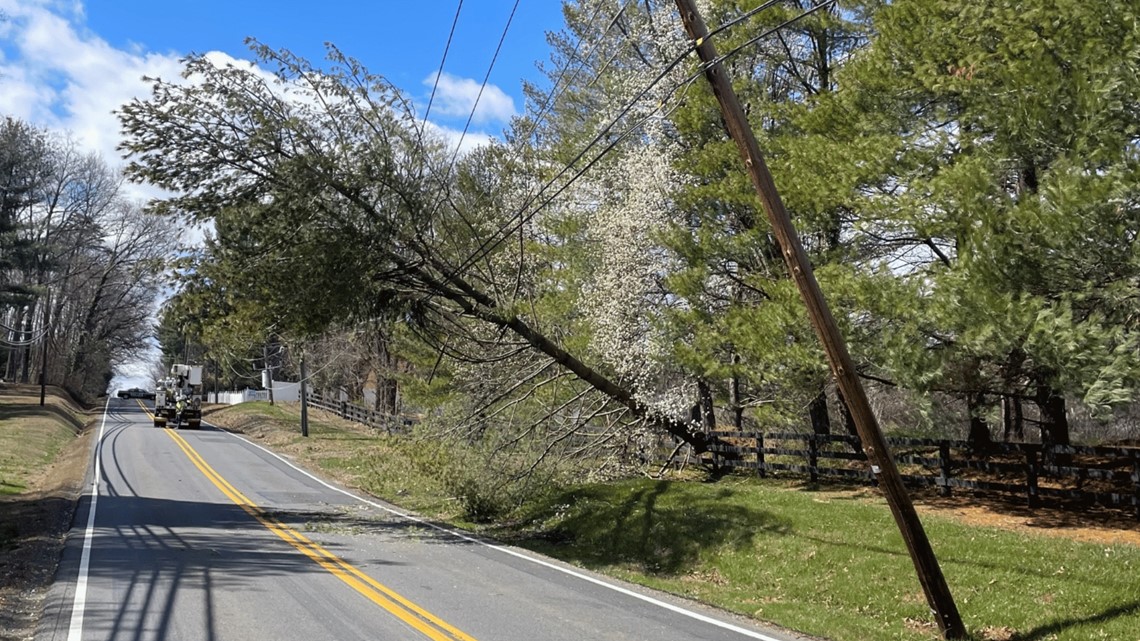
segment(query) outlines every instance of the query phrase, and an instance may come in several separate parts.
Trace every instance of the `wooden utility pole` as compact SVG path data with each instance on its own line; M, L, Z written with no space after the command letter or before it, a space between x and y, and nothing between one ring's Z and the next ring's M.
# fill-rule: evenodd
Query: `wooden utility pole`
M274 405L273 378L273 370L269 362L269 358L268 343L263 344L263 358L265 370L267 377L266 379L267 383L265 386L268 391L268 398L270 405Z
M736 144L774 232L789 270L806 305L811 322L824 348L832 371L853 418L865 452L908 549L926 597L944 637L948 639L965 638L966 632L954 600L898 471L857 374L843 338L820 290L809 261L783 204L729 79L720 63L714 46L707 40L708 30L693 0L675 0L686 30L697 46L697 53L705 68L705 74L720 105L729 135Z
M300 360L300 390L299 388L301 413L300 417L301 425L301 433L303 437L309 437L308 426L307 395L307 376L304 350L302 349Z
M46 386L47 358L48 344L50 335L49 331L51 307L50 296L45 298L43 332L41 351L40 380L40 396L39 405L44 408L46 400Z

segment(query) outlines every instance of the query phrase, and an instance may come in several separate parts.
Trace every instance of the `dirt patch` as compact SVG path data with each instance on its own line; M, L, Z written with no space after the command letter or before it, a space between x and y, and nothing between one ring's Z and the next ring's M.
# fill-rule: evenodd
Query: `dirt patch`
M29 491L16 495L0 497L0 641L31 640L34 636L35 628L60 558L65 536L70 526L77 498L82 492L94 431L90 425L68 444L53 463L32 477L28 482Z
M932 513L953 518L966 524L1051 536L1086 542L1093 542L1106 545L1127 544L1140 547L1140 522L1127 510L1088 506L1067 510L1051 507L1029 508L1023 503L991 496L962 496L942 497L929 495L916 497L916 508L921 513Z

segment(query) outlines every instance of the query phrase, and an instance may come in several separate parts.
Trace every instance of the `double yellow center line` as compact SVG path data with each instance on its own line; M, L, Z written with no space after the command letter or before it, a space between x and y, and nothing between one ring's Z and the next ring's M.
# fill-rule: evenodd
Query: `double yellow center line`
M475 641L472 637L459 630L380 583L338 557L304 535L275 519L241 493L212 468L182 436L172 429L165 431L201 472L232 501L265 527L306 556L377 605L434 641Z

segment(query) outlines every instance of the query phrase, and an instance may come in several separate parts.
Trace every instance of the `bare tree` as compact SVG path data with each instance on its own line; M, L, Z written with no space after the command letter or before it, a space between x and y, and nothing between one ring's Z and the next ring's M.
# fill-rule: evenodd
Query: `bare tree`
M53 136L9 120L5 126L4 145L24 145L24 164L11 162L9 184L3 191L14 246L19 247L21 259L5 269L10 291L23 291L23 304L2 310L9 326L20 325L22 341L16 360L9 356L8 371L18 359L23 380L28 381L32 374L45 374L47 381L65 386L78 396L90 398L105 390L115 365L141 353L150 333L151 315L158 293L159 277L174 249L170 221L142 214L138 206L125 202L120 195L121 177L96 155L81 153L74 142L65 136ZM32 348L40 349L45 359L33 358ZM12 133L22 126L27 130L22 138ZM3 153L11 161L15 154Z

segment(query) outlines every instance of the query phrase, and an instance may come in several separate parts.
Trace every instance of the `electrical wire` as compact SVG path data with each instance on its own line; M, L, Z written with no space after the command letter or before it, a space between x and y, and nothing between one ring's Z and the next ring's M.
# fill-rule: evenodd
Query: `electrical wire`
M463 0L459 0L448 37L437 73L433 82L433 86L423 118L423 127L421 127L421 143L430 112L444 68L462 8Z
M507 227L501 227L478 247L475 252L457 266L453 273L459 273L494 249L523 225L530 221L543 207L568 188L583 174L585 170L580 170L551 196L544 199L538 207L528 212L532 204L568 172L598 144L640 101L652 89L696 48L691 45L687 50L672 61L623 108L618 115L597 134L581 151L541 188L524 202L515 218L516 222ZM628 129L604 148L603 155L634 132L636 127L648 120L643 118L635 127ZM590 161L584 169L592 167L601 157L601 154ZM684 85L680 82L674 90Z
M576 79L579 72L584 69L601 42L617 22L628 6L628 2L621 5L607 26L590 46L587 57L581 60L570 80L564 85L560 84L571 64L577 57L584 40L579 38L566 64L559 71L551 90L547 95L540 109L536 114L526 135L519 137L520 141L528 139L537 132L539 126L549 108L553 105L556 98ZM587 20L587 25L592 26L603 6L600 2L596 6L594 12Z
M577 58L584 40L580 38L566 63L560 70L550 93L548 93L541 108L536 114L530 124L530 130L524 135L519 137L520 141L528 139L537 132L538 128L550 107L554 104L556 99L571 83L581 70L585 68L594 52L598 50L602 41L617 22L628 6L628 2L621 6L602 32L590 44L588 48L589 54L576 68L570 82L562 84L562 80L573 61ZM444 178L444 184L449 179L462 141L462 135L460 141L456 146L448 171ZM598 2L594 11L587 20L587 25L592 26L597 17L600 13L603 5ZM433 217L447 197L440 197L435 204L431 213ZM477 254L471 263L464 263L469 266L478 260ZM506 33L506 28L500 41L500 48ZM469 116L468 126L472 120ZM464 128L464 136L468 128ZM487 83L485 78L483 87ZM474 116L474 107L471 115ZM490 68L487 73L489 78ZM483 91L481 86L480 95ZM495 56L499 55L497 50Z
M690 40L689 47L671 62L622 109L620 113L569 162L532 197L527 200L520 209L515 222L508 227L501 227L466 259L454 269L452 273L459 273L497 247L536 215L555 198L566 190L589 169L620 142L628 137L657 113L652 112L614 139L596 156L553 193L532 210L527 211L539 196L551 187L576 164L633 109L639 101L696 48L697 43ZM669 100L681 87L687 87L710 68L735 56L756 42L824 8L834 4L836 0L828 0L787 20L776 26L763 32L730 51L698 66L698 70L669 90L662 102ZM751 17L763 9L769 8L783 0L775 0L766 3L746 16ZM739 24L744 18L735 19L731 24Z
M716 28L709 31L705 37L706 40L711 38L728 29L750 18L775 5L788 0L768 0L768 1L734 19L724 23Z
M586 153L614 127L630 110L640 100L659 82L683 59L693 51L698 44L694 42L690 42L690 48L686 50L667 66L665 70L639 94L630 103L627 108L623 111L605 128L572 160L558 173L542 187L538 189L538 192L529 196L520 209L520 213L525 210L550 187L579 161L584 157ZM481 244L479 249L472 254L470 258L461 263L455 271L461 271L471 266L474 262L479 260L490 251L493 250L508 237L512 236L518 229L537 214L539 210L551 202L567 188L585 172L579 171L564 185L551 196L544 199L536 210L531 212L522 218L518 223L510 227L510 232L505 233L503 237L486 248ZM572 80L577 78L578 73L585 68L589 58L587 57L576 69L570 81L564 84L560 84L563 78L570 65L564 65L555 80L552 90L547 95L546 99L536 115L534 121L531 122L530 129L525 136L520 137L520 139L527 139L534 134L546 113L548 108L554 104L554 100L557 96L561 95L565 88L569 87ZM691 86L692 80L699 77L711 65L738 54L739 51L760 39L786 26L811 13L834 1L835 0L831 0L820 5L795 18L793 18L772 30L769 30L756 38L749 41L742 46L737 48L707 65L701 65L698 72L693 74L690 79L688 79L672 89L668 92L667 96L670 97L674 95L678 88ZM706 39L710 38L731 28L761 13L765 10L771 8L779 3L788 0L769 0L761 5L717 27L708 33ZM591 57L597 48L597 44L601 42L617 22L628 7L628 2L620 6L616 14L614 14L610 22L592 44L591 51ZM463 142L463 138L470 126L472 117L474 116L474 107L472 107L472 111L457 144L448 169L447 176L450 176L451 171L454 167L459 147ZM628 130L609 145L605 147L603 154L608 152L622 140L628 137L632 131ZM592 25L596 18L601 12L602 5L599 2L592 15L587 19L587 23ZM569 59L572 60L576 58L580 49L583 40L579 39ZM490 74L490 68L488 68L487 77L483 79L483 83L480 89L480 97L484 86L485 88ZM586 169L591 168L597 161L601 159L601 154L586 165ZM503 41L506 37L506 28L503 34L499 41L499 48L502 48ZM603 65L603 69L608 66L617 55L616 53ZM643 124L650 119L642 119L637 125ZM505 232L505 229L500 228L496 234ZM511 22L509 18L506 25L509 30ZM480 103L478 97L475 101L475 107ZM497 48L494 55L497 59L499 50ZM515 3L515 8L518 8L518 0ZM491 66L495 64L494 59L492 59ZM514 10L512 9L512 18L514 15ZM458 13L456 13L456 19L458 19ZM441 202L437 204L437 209ZM453 32L455 27L453 23ZM437 73L437 82L439 77ZM440 67L442 71L442 63ZM492 234L492 238L496 237ZM434 93L434 87L432 91Z
M264 360L262 357L252 358L236 357L232 350L224 350L229 358L225 364L235 378L254 380L259 379L259 374L255 373L248 375L242 374L235 369L232 361L246 361L252 364L253 362ZM307 381L327 369L333 365L348 353L349 348L344 348L331 358L320 368L315 371L310 373L302 380ZM281 345L279 351L275 354L270 356L278 356L284 353L284 346ZM278 366L266 368L271 370L281 368ZM300 383L300 379L296 382Z
M16 340L11 340L0 338L0 345L13 348L29 347L40 343L50 331L52 327L44 327L39 330L38 334L26 339ZM12 333L23 334L28 330L16 330L4 326L5 329Z
M446 192L446 184L450 179L456 163L460 149L476 113L479 104L508 33L519 4L519 0L515 0L500 38L476 97L463 129L453 151L448 167L441 181L442 190ZM428 218L433 219L447 197L441 194L439 198L435 200ZM437 85L442 74L443 61L434 81ZM421 129L421 147L424 128L426 128L427 120L425 115L424 123ZM459 12L458 8L454 22L457 23ZM454 32L455 24L453 23L452 31ZM433 96L435 91L433 86Z
M444 179L449 179L464 139L473 119L482 95L488 83L489 79L509 30L518 7L520 0L515 1L488 68L465 125L453 152L452 158Z
M763 32L746 41L729 52L719 55L718 57L703 64L700 73L737 55L743 50L778 31L799 21L806 17L835 4L837 0L827 0L787 20L782 23Z
M9 326L1 321L0 324L0 330L4 330L10 333L24 333L30 330L13 327Z

